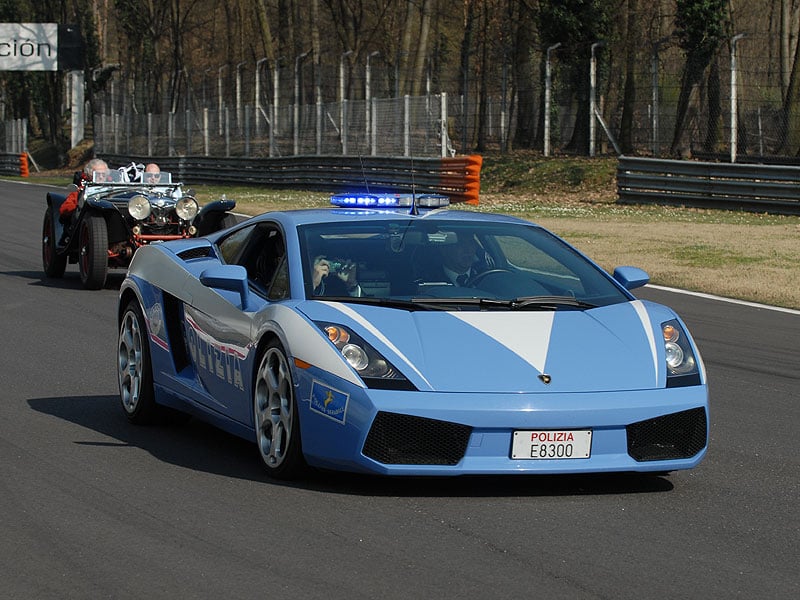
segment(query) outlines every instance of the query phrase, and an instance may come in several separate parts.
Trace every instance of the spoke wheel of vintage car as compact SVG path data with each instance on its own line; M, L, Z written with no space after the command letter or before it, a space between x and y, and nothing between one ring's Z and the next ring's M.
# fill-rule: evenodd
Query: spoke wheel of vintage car
M269 474L275 478L286 479L294 478L301 473L305 465L302 454L298 416L291 371L284 351L276 340L266 346L259 358L254 387L254 419L257 445L263 462Z
M54 278L62 278L66 269L67 259L67 254L57 254L56 249L57 242L55 231L55 226L51 210L48 208L45 213L43 224L42 241L42 251L43 269L47 277Z
M142 311L137 302L132 301L127 306L123 315L118 337L118 378L121 404L130 423L145 424L153 422L158 412L158 408L155 402L151 362L149 352L146 326Z
M108 266L108 234L106 220L100 215L89 215L81 221L79 236L79 268L81 280L86 289L99 289L103 287L106 281Z

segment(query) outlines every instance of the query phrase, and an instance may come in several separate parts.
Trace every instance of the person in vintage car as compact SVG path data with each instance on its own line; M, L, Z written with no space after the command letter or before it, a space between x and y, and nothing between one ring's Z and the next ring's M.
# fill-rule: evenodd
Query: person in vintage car
M96 158L88 162L83 171L76 179L75 189L66 194L48 193L42 232L42 257L45 276L61 279L68 263L78 263L81 282L88 289L97 289L104 286L109 268L127 268L136 249L151 243L188 238L212 232L234 223L235 219L229 213L236 203L227 199L208 203L201 211L195 197L183 194L181 183L172 181L171 173L161 171L155 163L150 163L147 168L135 162L118 169L110 169L106 161Z
M94 158L87 162L82 172L76 173L73 182L76 188L68 194L65 200L61 205L59 209L59 218L62 224L68 223L71 219L78 205L79 195L83 192L86 182L91 181L106 181L109 177L109 168L106 162L99 158Z
M208 236L145 246L137 250L119 294L116 360L122 409L131 423L146 424L177 413L190 414L253 442L268 474L277 478L299 477L310 467L389 475L431 475L638 472L663 473L696 467L705 457L708 439L708 395L706 375L697 346L679 316L668 307L637 299L631 291L649 281L646 272L623 265L609 274L563 240L538 225L508 216L447 209L446 197L396 194L335 195L333 208L269 212ZM436 274L420 275L418 265L433 264L466 239L472 243L463 263L481 259L492 267L473 277L470 288ZM356 281L361 293L320 294L321 283ZM349 264L357 265L357 279L348 280Z
M160 183L161 177L161 171L159 165L155 163L149 163L145 166L144 171L143 180L145 184L154 185Z

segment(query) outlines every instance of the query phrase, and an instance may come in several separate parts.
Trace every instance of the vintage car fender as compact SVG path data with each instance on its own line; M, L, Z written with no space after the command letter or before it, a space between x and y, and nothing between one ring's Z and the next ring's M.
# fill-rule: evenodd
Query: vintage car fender
M60 218L60 208L66 199L66 195L52 192L48 192L46 196L46 201L48 209L52 214L52 221L54 230L54 234L57 240L61 239L64 230L64 226Z
M237 218L228 212L237 206L234 200L225 199L211 202L203 206L194 220L193 224L197 231L197 235L201 237L233 225L238 222Z
M124 218L120 213L119 209L111 202L104 199L90 198L85 201L85 205L80 215L80 221L91 212L100 212L105 219L107 224L109 242L121 241L129 239L131 235L130 229Z

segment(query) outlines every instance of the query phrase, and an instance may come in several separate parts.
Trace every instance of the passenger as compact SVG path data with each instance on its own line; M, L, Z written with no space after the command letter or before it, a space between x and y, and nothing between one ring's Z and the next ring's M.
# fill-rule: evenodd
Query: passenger
M79 194L83 192L86 182L97 181L110 181L110 172L107 164L103 159L95 158L88 162L85 166L82 174L74 179L74 182L79 188L69 193L59 209L60 221L65 224L69 222L73 215L78 205Z
M314 258L312 272L313 296L343 296L360 297L364 295L362 289L357 280L357 264L350 260L329 260L323 255L319 255Z

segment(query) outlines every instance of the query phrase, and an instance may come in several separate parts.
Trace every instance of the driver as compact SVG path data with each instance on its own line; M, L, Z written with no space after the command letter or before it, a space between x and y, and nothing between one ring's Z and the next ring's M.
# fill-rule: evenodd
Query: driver
M461 287L468 287L472 278L484 269L479 268L477 254L479 247L473 236L462 234L457 239L456 243L446 245L441 248L442 270L445 280Z
M84 189L86 182L95 180L100 181L109 179L110 172L107 164L103 159L95 158L86 163L82 174L77 174L74 182L77 186L77 189L69 193L59 208L60 221L64 224L69 222L77 207L79 195Z
M145 166L143 179L145 184L159 184L161 177L161 173L159 165L155 163L150 163Z

